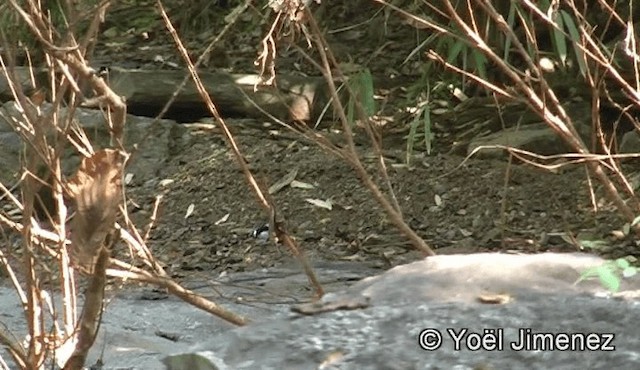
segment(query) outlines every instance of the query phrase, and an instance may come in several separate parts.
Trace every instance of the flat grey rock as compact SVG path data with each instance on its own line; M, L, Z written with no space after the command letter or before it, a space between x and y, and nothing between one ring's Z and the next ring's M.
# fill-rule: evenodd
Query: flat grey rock
M165 369L162 360L167 355L188 351L219 333L232 330L235 326L185 303L177 298L147 288L137 289L126 288L115 292L106 291L106 308L99 333L87 359L86 365L91 366L102 360L104 370L142 369ZM185 283L186 287L205 296L226 308L257 322L267 321L290 316L290 306L308 299L312 294L305 275L295 265L288 268L277 268L232 274L222 277ZM346 288L348 284L380 271L359 263L323 263L317 265L317 274L327 290L337 290ZM8 287L8 282L2 280L0 274L0 323L21 339L27 332L21 305L13 290ZM0 356L6 360L10 358L0 345Z
M374 270L357 263L325 264L317 266L318 275L329 292L321 301L311 304L306 278L296 267L264 270L229 275L220 279L191 282L186 286L253 320L248 326L237 328L162 293L128 289L110 295L101 330L87 362L88 367L102 357L103 369L169 369L174 370L255 369L517 369L634 368L640 359L640 334L637 326L640 315L640 283L637 277L624 280L620 296L613 296L595 280L577 282L582 272L606 262L598 257L576 254L517 255L485 253L481 254L436 256L392 269L376 276ZM25 333L21 309L11 289L0 288L0 321L19 336ZM535 334L548 333L547 340L536 344L557 347L516 351L522 334L533 339ZM441 340L435 349L422 349L433 338ZM579 350L563 350L570 340L575 340ZM500 304L488 304L494 296L507 298ZM456 348L456 338L460 339L460 348Z
M612 298L596 280L576 283L584 269L605 263L598 257L575 254L514 255L485 253L472 255L438 256L392 269L381 275L365 279L341 293L328 295L320 302L320 306L368 297L368 307L354 310L339 310L308 316L294 315L221 333L192 349L190 354L199 356L199 360L210 359L211 363L193 368L198 369L425 369L544 369L607 368L611 367L630 368L640 359L640 341L636 322L640 315L640 301ZM533 343L531 347L519 351L520 337L531 338L540 333L548 333L549 342ZM424 350L418 342L422 332L427 340L439 336L441 343L436 350ZM506 304L484 304L480 298L491 295L502 295L511 298ZM624 282L623 289L634 292L640 285L637 280ZM177 359L170 357L165 362L170 370L187 369L171 361ZM576 341L574 350L564 350L567 338ZM485 347L476 348L478 338L486 340ZM533 348L545 344L559 347ZM590 348L580 338L591 341ZM462 339L456 349L456 338Z

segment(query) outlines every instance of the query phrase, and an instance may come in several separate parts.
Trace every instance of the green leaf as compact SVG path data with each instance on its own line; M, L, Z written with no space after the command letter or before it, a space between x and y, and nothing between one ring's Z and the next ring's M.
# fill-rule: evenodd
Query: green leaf
M623 270L631 266L629 261L628 261L624 258L619 258L615 260L616 266Z
M539 1L538 2L538 7L542 12L546 13L548 10L551 4L550 3L548 0L541 0Z
M555 25L557 26L552 29L553 35L553 39L556 52L563 66L566 66L567 56L567 46L564 31L563 17L556 13L553 14Z
M518 6L515 2L511 2L510 4L509 13L507 19L507 25L508 23L510 29L514 29L516 11L517 11L519 7ZM512 41L510 37L506 37L504 48L504 51L503 60L508 61Z
M455 64L456 60L462 51L467 48L467 46L464 42L456 40L454 42L453 40L453 45L450 45L447 55L447 62Z
M578 65L581 73L583 77L586 76L586 65L583 52L579 45L581 41L580 33L573 19L570 14L563 10L561 10L560 13L564 21L565 26L569 34L571 40Z
M417 128L420 122L419 115L417 114L412 121L410 125L410 130L407 139L406 162L407 165L410 165L410 161L413 153L413 149L416 137Z
M605 241L601 240L580 240L580 244L583 248L594 249L600 249L608 246L610 244Z
M402 65L406 64L412 58L417 54L423 50L424 50L426 46L427 46L435 40L436 40L438 34L436 33L433 34L429 36L410 52L409 54L404 60L401 64Z
M601 266L598 270L598 275L601 282L609 291L613 292L617 292L620 287L620 279L612 269L608 266Z
M426 104L423 109L424 130L424 134L425 148L428 155L432 154L431 153L432 145L431 147L433 136L431 130L430 107Z
M373 79L370 70L367 68L356 73L349 78L348 83L353 95L349 97L347 108L347 118L349 122L353 124L356 114L356 103L360 103L364 112L367 117L370 117L376 113L376 106L374 96L374 92Z
M472 57L477 71L477 75L483 79L487 79L487 72L486 67L487 63L487 59L483 53L476 49L472 49L471 52Z
M348 100L347 107L347 120L350 126L353 126L355 122L354 120L355 112L355 99L352 95Z
M602 285L610 291L613 292L617 292L620 287L620 283L621 279L618 275L618 270L615 265L611 260L599 266L590 268L589 268L584 271L583 272L578 280L578 282L585 280L592 277L598 277Z
M364 111L368 117L373 116L376 112L376 106L374 96L374 87L372 75L369 69L367 68L360 73L360 96Z

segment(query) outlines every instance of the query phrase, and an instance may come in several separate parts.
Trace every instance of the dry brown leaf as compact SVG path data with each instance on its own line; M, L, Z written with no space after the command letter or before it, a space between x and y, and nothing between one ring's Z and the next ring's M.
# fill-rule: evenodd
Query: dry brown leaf
M83 159L75 176L67 182L68 192L75 206L76 213L71 223L72 256L75 264L91 272L96 258L101 248L107 235L112 231L118 212L121 199L121 185L123 158L117 150L106 149L94 153L91 157Z

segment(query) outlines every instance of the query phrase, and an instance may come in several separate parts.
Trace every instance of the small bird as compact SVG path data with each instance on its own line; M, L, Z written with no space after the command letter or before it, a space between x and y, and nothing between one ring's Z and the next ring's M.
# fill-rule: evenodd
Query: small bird
M262 240L266 240L269 239L270 235L269 228L269 224L265 223L251 231L251 237Z

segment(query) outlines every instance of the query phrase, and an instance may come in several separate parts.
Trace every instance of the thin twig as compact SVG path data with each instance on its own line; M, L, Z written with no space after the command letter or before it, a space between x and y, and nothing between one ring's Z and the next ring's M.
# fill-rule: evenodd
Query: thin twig
M106 270L108 276L134 280L153 284L166 289L172 294L182 299L192 305L221 318L233 324L242 326L248 323L247 319L223 308L198 294L181 286L171 279L167 277L158 276L119 260L114 259L110 259L110 265L118 268L110 268Z

